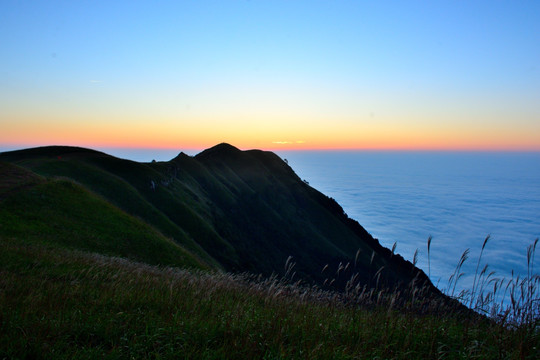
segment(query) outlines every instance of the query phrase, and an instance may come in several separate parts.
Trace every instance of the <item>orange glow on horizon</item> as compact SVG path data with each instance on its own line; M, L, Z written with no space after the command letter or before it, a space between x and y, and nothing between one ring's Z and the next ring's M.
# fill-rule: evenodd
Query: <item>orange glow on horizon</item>
M145 119L129 122L101 121L97 122L83 121L74 122L58 120L38 123L29 121L13 122L3 127L0 136L0 147L28 147L54 145L65 145L95 148L125 148L184 149L203 150L220 143L225 142L244 150L255 149L274 151L309 150L347 150L444 151L540 151L540 137L537 132L497 126L474 127L454 124L439 128L429 124L413 123L401 124L382 120L382 124L343 122L334 127L326 121L299 121L294 123L285 121L264 121L256 122L220 120L216 122L193 119L179 124L172 121L151 122Z
M89 136L80 138L60 136L46 140L42 138L28 138L21 141L14 140L8 141L2 139L0 147L25 148L54 145L76 146L90 148L154 149L171 150L188 150L201 151L221 143L228 143L242 150L259 149L269 151L407 151L526 151L536 152L540 150L540 146L533 144L522 144L509 142L502 144L494 142L472 143L464 141L451 141L441 142L433 141L413 142L372 139L368 141L345 142L341 141L320 141L316 142L304 141L300 143L289 141L271 141L218 138L210 140L194 138L190 139L125 139L121 141L112 138L96 140Z

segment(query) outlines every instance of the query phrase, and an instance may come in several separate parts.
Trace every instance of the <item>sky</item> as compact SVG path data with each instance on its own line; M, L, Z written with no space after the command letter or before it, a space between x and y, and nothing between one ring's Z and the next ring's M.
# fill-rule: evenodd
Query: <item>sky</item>
M531 1L227 1L26 1L4 0L0 2L0 149L10 149L47 145L72 145L96 148L112 148L203 149L226 141L242 149L255 148L272 150L293 149L488 150L540 150L540 1Z

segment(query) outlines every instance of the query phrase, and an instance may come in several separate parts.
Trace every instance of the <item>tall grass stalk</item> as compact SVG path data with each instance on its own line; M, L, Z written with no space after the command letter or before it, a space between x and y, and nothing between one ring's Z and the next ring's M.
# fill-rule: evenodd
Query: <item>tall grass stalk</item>
M472 287L470 299L469 307L472 307L474 299L475 299L476 291L476 284L478 273L478 271L480 264L483 252L491 235L487 235L482 245L480 255L479 255L476 267L475 274ZM487 269L487 264L483 271L483 274Z
M428 238L427 242L427 246L428 264L428 276L431 280L431 276L430 257L430 251L432 239L432 238L431 234Z
M450 276L449 281L448 289L452 289L450 293L449 292L449 296L454 297L455 297L455 292L456 286L460 278L465 274L461 272L461 270L463 265L468 258L469 257L470 249L466 249L462 254L455 269L453 274Z

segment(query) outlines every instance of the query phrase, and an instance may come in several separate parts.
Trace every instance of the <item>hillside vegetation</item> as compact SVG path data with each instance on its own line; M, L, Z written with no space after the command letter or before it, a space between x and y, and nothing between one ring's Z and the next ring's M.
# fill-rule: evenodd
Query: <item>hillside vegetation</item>
M274 278L264 280L245 275L191 271L168 267L157 267L116 257L7 240L3 238L0 243L0 358L64 359L127 358L194 359L435 359L538 359L538 330L527 326L510 328L503 323L448 313L419 314L411 308L395 308L385 301L368 307L347 304L335 293L292 285Z
M303 182L285 162L273 153L256 150L242 151L228 144L220 144L193 157L181 153L169 162L140 163L119 159L93 150L70 147L44 147L0 154L0 160L22 167L49 179L68 179L81 185L128 214L141 220L181 246L209 266L235 272L250 272L267 276L285 273L283 265L290 256L293 260L296 278L321 285L331 283L333 289L341 289L354 273L357 285L373 287L376 283L406 289L413 280L430 287L434 294L438 293L429 281L426 275L407 261L383 247L359 224L347 216L339 204Z
M540 355L540 326L539 277L533 272L535 243L528 251L530 277L503 282L494 281L485 271L478 274L478 287L496 287L490 292L473 290L457 297L488 317L469 310L433 287L423 272L388 249L383 248L359 224L348 218L336 202L308 186L275 154L258 151L243 152L224 143L193 157L182 154L170 161L144 164L123 160L85 148L49 147L0 154L0 358L73 358L299 359L353 359L376 358L415 359L451 358L537 359ZM501 288L512 300L508 307L497 306L493 299Z
M141 220L129 215L70 180L62 179L46 179L14 165L0 163L0 204L0 237L3 241L16 244L34 245L84 250L110 255L119 256L151 264L155 264L206 269L211 268L179 245L161 234Z

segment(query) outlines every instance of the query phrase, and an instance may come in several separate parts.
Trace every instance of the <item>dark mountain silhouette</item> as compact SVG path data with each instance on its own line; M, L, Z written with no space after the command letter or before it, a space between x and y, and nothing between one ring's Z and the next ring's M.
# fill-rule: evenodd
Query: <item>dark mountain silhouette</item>
M228 144L220 144L192 157L182 153L168 162L141 163L120 159L94 150L72 147L42 147L0 154L0 161L24 168L33 176L43 179L68 179L156 230L165 238L171 239L205 266L236 272L249 272L266 275L285 273L284 263L294 261L295 279L326 286L331 282L334 288L342 288L354 273L359 284L369 286L408 287L412 281L426 285L433 294L439 294L423 272L398 255L383 247L357 222L347 216L339 204L302 181L288 164L273 153L259 150L242 151ZM111 216L103 212L103 217Z

